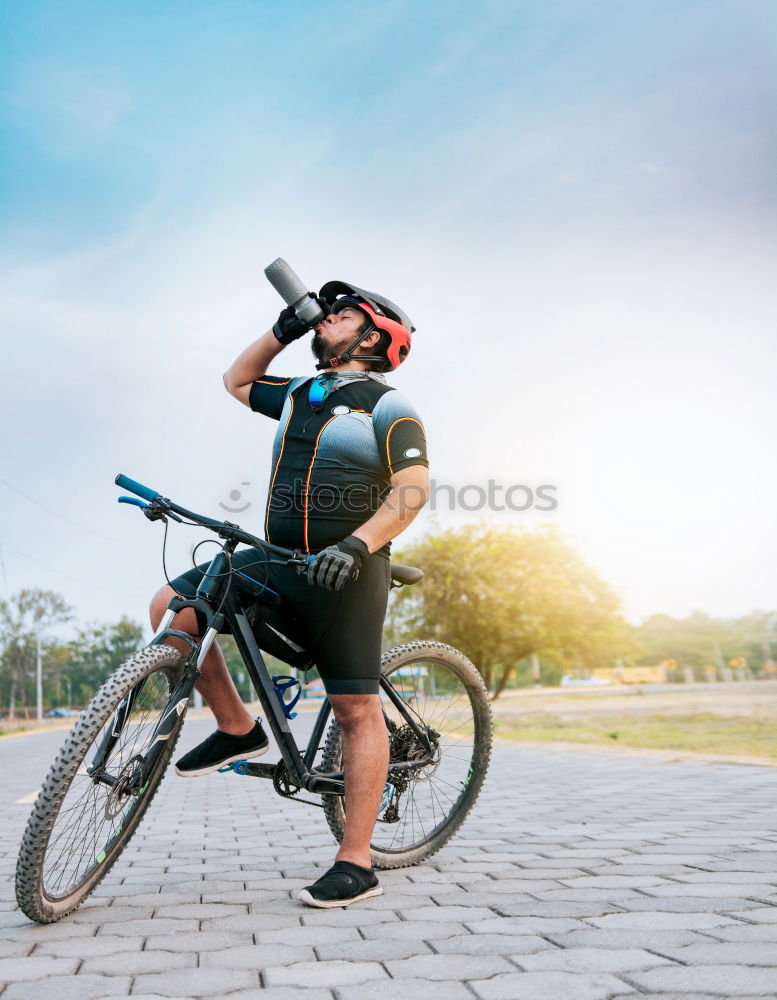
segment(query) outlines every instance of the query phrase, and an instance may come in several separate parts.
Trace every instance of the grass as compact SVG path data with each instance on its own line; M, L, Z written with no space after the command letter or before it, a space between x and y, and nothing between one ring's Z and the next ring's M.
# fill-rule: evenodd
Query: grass
M732 756L752 756L777 760L777 729L773 720L723 716L712 712L698 712L689 714L601 715L591 718L566 719L550 714L533 714L523 719L516 717L495 717L495 736L521 742L562 742L699 752Z

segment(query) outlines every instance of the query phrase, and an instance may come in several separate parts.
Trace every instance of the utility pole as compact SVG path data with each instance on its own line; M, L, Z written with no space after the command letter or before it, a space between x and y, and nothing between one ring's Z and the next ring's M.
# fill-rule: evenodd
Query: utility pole
M39 722L43 719L42 690L42 662L40 637L36 635L36 717Z

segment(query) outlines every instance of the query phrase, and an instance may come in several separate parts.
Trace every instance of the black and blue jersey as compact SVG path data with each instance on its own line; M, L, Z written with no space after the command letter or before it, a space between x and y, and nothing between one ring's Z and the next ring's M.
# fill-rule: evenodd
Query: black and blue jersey
M428 466L424 428L418 415L406 397L375 375L347 378L338 373L332 390L317 411L309 402L310 377L286 378L266 375L252 384L249 399L251 409L280 421L273 446L272 467L265 523L266 540L282 546L315 553L345 537L370 518L390 492L390 478L396 471L415 465Z

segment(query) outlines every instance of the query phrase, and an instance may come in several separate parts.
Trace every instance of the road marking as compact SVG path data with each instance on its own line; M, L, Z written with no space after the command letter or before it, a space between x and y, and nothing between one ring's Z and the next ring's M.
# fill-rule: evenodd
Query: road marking
M26 795L15 802L15 804L29 804L34 803L37 799L40 793L40 787L32 792Z
M15 802L15 804L30 804L36 801L40 793L41 789L39 788L26 795ZM87 770L82 766L76 771L76 776L80 775L89 777Z
M65 724L49 726L42 726L39 728L27 729L17 732L8 732L0 735L0 741L10 740L37 735L43 733L50 732L54 732L66 730L73 728L73 723L65 723Z

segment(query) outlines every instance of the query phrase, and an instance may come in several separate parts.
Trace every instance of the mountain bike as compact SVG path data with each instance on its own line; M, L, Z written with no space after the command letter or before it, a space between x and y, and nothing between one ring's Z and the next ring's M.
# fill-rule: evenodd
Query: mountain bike
M290 727L302 683L294 676L271 677L262 650L299 669L311 666L311 653L280 596L258 578L248 591L232 586L231 558L239 543L263 549L267 556L305 572L312 556L264 542L233 523L196 514L121 474L115 483L135 495L119 497L120 502L138 505L149 520L172 520L209 529L222 539L193 599L174 595L151 643L132 656L109 677L81 713L45 778L23 836L16 870L16 894L20 908L32 920L46 924L61 919L86 899L114 865L147 811L170 762L203 661L220 631L231 632L279 749L281 758L275 763L238 761L223 770L271 780L278 795L321 807L335 839L342 840L345 818L341 731L324 698L306 748L300 751ZM388 650L381 659L380 698L390 743L389 769L371 848L374 867L385 869L415 865L437 852L458 830L476 800L488 768L492 738L490 707L485 686L476 668L462 653L438 641L411 641ZM206 627L200 639L173 628L175 615L189 607L203 614ZM391 564L392 586L413 585L424 576L418 568ZM175 636L188 649L184 655L166 641ZM301 792L321 799L299 798Z

